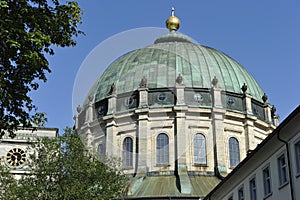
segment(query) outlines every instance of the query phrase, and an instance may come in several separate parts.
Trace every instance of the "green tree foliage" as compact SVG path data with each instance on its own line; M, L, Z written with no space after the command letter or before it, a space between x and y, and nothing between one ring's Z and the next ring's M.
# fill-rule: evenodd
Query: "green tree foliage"
M19 180L14 182L11 178L7 178L7 174L2 179L9 185L4 187L4 184L1 184L1 188L6 188L1 199L20 199L24 200L41 199L66 200L97 199L122 199L124 189L127 183L127 178L118 169L118 163L113 159L96 158L88 152L77 134L68 128L62 136L58 139L43 138L34 143L30 149L35 149L35 153L31 154L29 165L32 169L30 174L24 176Z
M62 4L57 0L0 0L0 131L1 137L4 133L3 130L9 131L11 136L14 136L13 132L20 125L27 127L31 125L30 121L42 121L45 119L40 119L41 114L35 115L36 109L28 93L33 90L37 90L39 86L39 81L46 81L46 74L51 72L46 55L54 55L54 47L65 47L77 45L73 38L83 33L77 28L81 20L81 10L76 2L73 1Z

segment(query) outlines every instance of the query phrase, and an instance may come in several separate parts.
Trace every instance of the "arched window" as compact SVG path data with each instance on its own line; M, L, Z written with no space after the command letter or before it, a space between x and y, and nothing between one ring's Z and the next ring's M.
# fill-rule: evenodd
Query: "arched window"
M196 134L194 137L194 163L197 164L206 164L207 160L206 159L206 140L204 136L205 135L200 134Z
M157 154L157 164L169 164L169 139L167 135L163 133L162 133L157 136L156 152Z
M133 142L132 138L128 137L126 137L123 142L123 167L132 167L133 165Z
M234 167L239 164L240 160L239 144L237 139L233 137L232 136L229 140L229 150L230 162L230 166L233 167Z

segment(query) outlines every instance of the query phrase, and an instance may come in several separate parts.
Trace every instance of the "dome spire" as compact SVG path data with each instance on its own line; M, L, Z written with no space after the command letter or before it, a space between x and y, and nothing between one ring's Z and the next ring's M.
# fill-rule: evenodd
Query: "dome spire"
M177 18L174 14L175 10L173 6L172 8L171 15L166 21L166 27L171 31L176 31L178 30L180 26L180 22L179 18Z
M171 16L174 16L175 9L176 8L172 7Z

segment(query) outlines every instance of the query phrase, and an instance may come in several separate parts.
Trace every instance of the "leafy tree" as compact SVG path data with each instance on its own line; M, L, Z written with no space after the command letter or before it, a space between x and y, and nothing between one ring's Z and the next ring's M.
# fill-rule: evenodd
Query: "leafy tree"
M68 127L62 136L58 139L43 138L34 143L30 149L34 149L28 164L32 168L31 173L22 177L17 183L18 187L6 187L7 197L3 192L3 199L20 199L24 200L41 199L66 200L87 199L121 199L123 194L124 189L127 183L127 178L118 170L117 166L118 162L113 159L96 158L88 152L78 135ZM15 184L10 185L15 186Z
M0 199L4 199L9 200L14 198L11 197L14 197L16 189L18 188L17 185L17 180L13 178L12 174L4 167L1 164L0 167Z
M73 1L62 4L57 0L0 0L0 138L4 133L3 129L9 131L11 137L14 136L14 130L21 125L27 127L31 125L30 121L41 121L45 120L44 115L39 114L35 115L36 107L33 103L28 93L33 90L37 90L39 86L39 81L46 81L46 74L51 72L46 55L54 55L54 46L61 47L75 46L76 44L74 37L84 33L77 29L81 21L81 10L76 2Z

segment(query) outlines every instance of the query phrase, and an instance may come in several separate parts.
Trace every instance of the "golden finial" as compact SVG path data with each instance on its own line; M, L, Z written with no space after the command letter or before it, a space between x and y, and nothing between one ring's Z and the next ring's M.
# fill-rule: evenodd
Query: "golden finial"
M171 31L176 31L178 30L180 26L180 22L179 17L178 19L175 15L174 17L174 12L175 10L173 6L172 8L171 15L166 21L166 27Z

